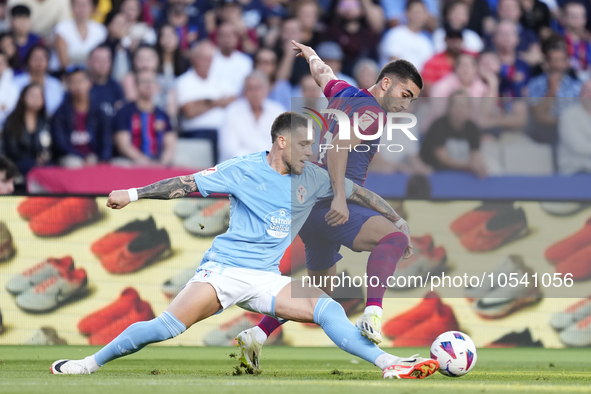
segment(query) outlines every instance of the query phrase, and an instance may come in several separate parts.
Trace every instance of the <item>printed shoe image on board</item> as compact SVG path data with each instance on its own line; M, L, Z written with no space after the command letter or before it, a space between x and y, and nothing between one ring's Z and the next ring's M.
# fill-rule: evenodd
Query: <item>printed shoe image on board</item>
M104 268L109 272L116 274L122 274L134 272L156 261L164 259L172 255L171 243L168 233L165 228L153 231L145 232L133 240L108 254L103 256L100 260Z
M213 204L206 207L189 216L184 222L184 228L190 233L194 235L205 236L212 236L220 234L227 230L228 223L227 221L230 211L230 203L229 199L220 199Z
M129 243L143 233L156 231L156 225L152 216L151 216L144 220L137 219L130 222L105 235L96 241L91 246L92 253L99 258L112 252Z
M68 302L85 296L87 292L87 283L88 281L85 269L80 268L68 271L62 271L18 295L16 299L17 306L26 312L35 313L46 313L54 310Z
M40 213L34 216L29 222L29 227L35 235L48 237L61 235L90 222L98 218L99 214L98 207L95 199L82 197L67 197L49 207Z
M13 257L15 253L15 248L14 248L12 236L7 226L4 222L0 222L0 262L6 261Z
M14 275L5 285L6 290L13 295L17 295L39 284L52 277L60 274L60 272L68 272L74 269L74 263L71 256L66 256L62 258L54 258L50 257L43 261L23 271L19 274Z
M467 250L474 252L486 252L497 248L519 238L526 236L529 232L526 216L522 208L517 208L497 212L497 214L461 236L460 241Z

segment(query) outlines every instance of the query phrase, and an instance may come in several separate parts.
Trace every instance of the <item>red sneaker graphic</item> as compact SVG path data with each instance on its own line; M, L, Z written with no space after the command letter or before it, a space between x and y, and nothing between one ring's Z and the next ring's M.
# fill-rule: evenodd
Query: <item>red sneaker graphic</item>
M421 302L417 306L387 321L382 327L382 335L392 338L396 338L402 336L407 331L427 320L433 315L437 313L442 304L441 300L436 292L429 292Z
M557 264L556 265L555 269L557 273L561 273L563 276L569 273L572 274L572 280L583 280L591 277L591 245L589 245L576 252Z
M98 208L94 198L88 198L70 197L62 199L60 202L51 206L31 219L29 226L34 234L41 236L55 236L60 235L78 226L95 219L98 215Z
M432 249L434 245L434 241L431 235L429 234L419 237L411 236L411 241L416 251L418 251L422 253L424 253Z
M486 222L503 210L509 210L512 208L512 204L495 203L483 203L482 205L462 215L451 223L450 228L452 232L459 236L460 236L472 230L478 226Z
M545 252L545 258L555 265L558 262L565 259L591 243L591 218L586 221L586 222L582 229L568 237L563 239L549 247Z
M484 252L497 248L510 241L525 236L528 232L527 221L523 210L520 208L513 210L503 211L486 222L481 224L461 237L460 240L463 246L468 250L474 252Z
M30 197L21 202L17 209L20 216L25 220L29 220L64 199L57 197Z
M119 319L113 321L92 334L89 339L89 343L92 345L106 345L119 335L123 331L132 324L142 321L150 320L155 318L151 305L147 302L138 299L136 302L134 302L131 309Z
M113 321L129 313L136 303L140 301L139 295L135 289L129 286L128 288L124 289L120 296L116 301L97 311L83 318L78 324L78 330L85 335L90 335L100 330Z
M152 216L145 220L135 220L126 224L112 232L107 234L93 243L90 250L98 257L101 258L102 256L110 253L129 243L136 238L143 232L151 232L156 231L156 225Z
M406 331L403 335L394 340L393 345L399 347L417 347L430 346L435 339L443 332L455 330L459 330L459 326L451 307L442 303L438 312L434 314L428 319Z
M109 254L104 256L101 260L103 267L109 272L118 274L134 272L154 261L168 257L172 254L169 236L165 229L161 229L154 232L146 232L130 242L128 245L123 246Z

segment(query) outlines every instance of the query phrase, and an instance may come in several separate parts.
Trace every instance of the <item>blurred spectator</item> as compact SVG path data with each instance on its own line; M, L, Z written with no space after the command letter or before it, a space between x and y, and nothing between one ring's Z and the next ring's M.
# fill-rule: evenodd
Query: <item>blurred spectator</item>
M357 86L355 80L351 77L343 73L342 72L343 61L344 55L340 45L334 42L327 41L318 45L316 52L321 59L332 69L337 79L346 81L349 84L356 87Z
M191 20L188 10L188 5L182 0L171 0L166 3L166 11L163 13L164 17L157 25L158 27L168 23L175 28L176 33L179 38L180 46L183 53L187 53L191 47L192 44L197 40L200 35L206 36L205 27L202 32L195 19ZM194 3L201 5L203 2L198 1Z
M468 52L463 50L463 38L462 31L447 27L445 35L445 51L437 54L427 61L421 73L425 86L423 91L426 96L430 96L430 89L432 85L453 71L454 64L460 54Z
M542 56L539 39L537 35L533 30L523 27L520 22L522 14L522 11L518 0L499 0L497 13L500 21L504 20L512 22L517 26L519 38L519 43L517 47L517 50L521 59L522 59L532 66L542 63Z
M32 32L42 37L46 43L49 42L53 34L54 28L57 25L61 22L71 18L72 12L72 0L53 0L49 1L45 0L9 0L9 7L12 7L18 4L27 6L31 11L31 26Z
M122 45L132 51L133 51L141 44L155 45L156 41L156 33L150 26L141 20L142 16L141 4L139 0L125 0L121 3L120 12L125 17L126 25L126 34L122 40Z
M30 49L27 59L25 59L27 72L19 75L14 78L14 83L19 89L19 91L23 90L26 86L33 82L39 83L44 89L45 106L48 116L52 116L55 112L62 102L64 94L61 82L48 74L48 66L50 57L49 50L39 44Z
M73 19L66 20L59 23L55 28L56 40L55 45L60 64L64 68L71 64L78 64L85 63L88 55L95 47L104 42L107 37L107 31L104 26L90 19L98 0L72 0Z
M0 34L9 30L9 24L7 18L7 0L0 0Z
M581 79L589 79L589 67L591 56L591 46L589 33L586 29L587 17L585 6L578 2L574 1L569 1L564 4L563 9L564 39L565 37L571 67L577 73Z
M381 5L383 9L387 23L389 28L395 27L399 25L407 23L405 8L406 1L401 1L381 0ZM440 10L439 0L423 0L429 14L429 19L427 23L428 27L434 27L438 25L438 21Z
M448 3L444 10L444 17L443 26L435 30L433 34L433 41L436 53L445 51L448 46L445 40L447 31L450 30L460 31L463 39L462 44L463 49L468 51L477 53L483 50L484 44L480 36L475 32L466 27L468 23L470 9L468 4L463 0L455 0Z
M154 105L155 97L158 92L158 84L155 73L151 71L141 71L136 74L138 95L136 101L126 104L116 115L114 127L114 142L119 154L136 165L146 165L157 164L168 166L173 162L177 139L177 133L173 131L168 117L165 112Z
M321 28L319 24L319 21L321 10L320 6L316 0L299 0L294 5L293 13L296 19L300 22L301 30L301 43L314 48L319 44L321 36Z
M467 28L475 32L481 37L487 34L491 34L494 29L494 21L489 4L486 0L465 0L466 4L468 4L470 8L470 15L468 23L466 27Z
M177 79L176 86L177 97L182 116L181 129L185 136L208 139L212 142L215 162L217 162L217 132L224 120L224 108L236 99L236 87L229 84L226 75L215 73L211 70L215 47L206 39L196 44L191 50L191 69Z
M471 98L462 96L467 92L458 91L453 93L448 103L448 113L434 122L427 133L421 147L420 156L425 163L437 170L454 170L471 172L480 177L486 177L486 170L479 151L480 147L480 131L474 122L470 120L472 109Z
M342 47L344 54L343 64L344 66L342 71L346 74L351 74L356 60L362 57L368 57L373 59L377 59L377 47L374 43L379 42L379 38L385 27L385 23L383 11L379 5L379 0L333 0L331 11L327 14L333 17L325 30L324 40L333 41L338 43Z
M504 131L510 131L523 132L528 122L528 106L525 99L515 98L503 98L501 99L491 98L489 99L482 99L477 112L472 118L487 135L497 137ZM478 69L481 77L491 91L498 92L501 64L498 54L491 51L485 51L480 54L478 60Z
M45 109L45 103L42 86L35 82L25 87L22 92L15 110L10 114L6 121L6 126L3 136L6 155L15 162L21 174L26 175L33 167L47 165L51 159L51 138L48 120Z
M123 89L125 97L125 101L130 102L137 100L137 90L135 74L142 71L148 71L157 72L159 63L158 55L156 51L153 47L146 45L142 45L137 49L133 55L132 68L121 80L121 86Z
M277 56L271 49L263 48L256 53L254 66L255 70L261 71L269 78L270 84L270 91L268 98L278 103L287 109L291 108L292 87L288 80L292 70L295 54L284 49L284 54L279 65L277 63Z
M469 54L460 54L456 59L453 72L441 79L432 86L430 93L430 97L449 97L459 89L463 89L469 97L497 97L497 91L489 88L489 86L483 82L478 73L477 63L475 57Z
M0 195L8 195L13 193L14 189L14 180L18 173L16 166L7 158L3 156L0 156Z
M167 110L165 111L176 127L176 118L178 114L178 107L174 90L176 78L186 72L189 66L188 62L181 52L179 40L172 25L164 25L160 27L158 35L157 43L155 48L158 55L158 80L161 90L156 101L158 106Z
M277 116L286 110L281 105L267 98L269 91L269 81L266 75L260 71L254 71L245 80L243 96L227 106L225 120L219 132L219 158L221 162L233 157L270 149L271 143L268 132Z
M551 30L550 26L551 20L551 14L549 8L543 1L537 0L520 0L520 4L522 13L520 20L521 25L536 32L541 41L542 41L549 37Z
M501 97L521 97L525 94L524 89L527 85L530 74L530 68L528 64L517 56L517 48L519 40L517 25L511 21L505 20L498 23L493 39L495 47L501 61L501 71L500 75L501 79L499 87Z
M553 144L557 142L558 136L556 128L560 114L565 108L573 104L581 92L581 82L568 74L570 68L566 46L563 40L550 40L545 46L545 72L541 75L530 80L528 84L529 100L536 125L531 131L532 137L537 141Z
M10 66L15 74L16 75L20 74L24 62L20 58L18 54L17 47L13 36L9 33L0 33L0 52L2 52L6 55L9 66Z
M111 122L101 108L98 102L91 98L90 92L92 85L84 67L74 65L67 68L65 77L68 93L60 107L53 117L51 125L54 153L60 165L70 168L76 168L85 165L93 165L100 161L105 161L110 159L112 151Z
M235 48L237 50L248 54L252 54L258 49L258 42L256 30L252 27L248 27L243 19L242 6L237 0L223 2L219 11L219 15L221 22L218 28L209 34L209 39L220 48L222 46L218 41L218 32L222 26L227 24L233 28L236 35L237 41ZM223 38L227 40L227 37Z
M223 23L217 30L217 40L219 49L215 51L212 66L212 72L220 76L224 76L234 88L233 95L239 95L242 90L245 78L253 70L253 62L251 58L243 53L237 50L239 39L238 35L232 25L228 23Z
M4 53L0 52L0 133L3 128L7 116L12 112L16 105L19 97L19 90L13 81L13 73L8 64L8 59Z
M131 63L129 51L122 44L122 40L126 34L126 29L125 16L121 13L116 13L110 12L105 19L105 24L107 27L107 37L101 45L107 46L111 51L113 61L112 72L112 77L119 82L129 71L131 67Z
M358 61L355 66L353 72L357 85L361 89L368 89L375 84L379 74L380 70L376 62L370 59L364 58Z
M285 56L294 55L291 42L293 40L300 42L302 34L301 24L299 20L292 18L284 21L281 27L281 34L278 40L274 44L273 49L276 54L278 59L285 59ZM309 65L303 57L294 57L290 74L289 81L292 86L298 85L302 77L310 73Z
M582 86L579 102L566 109L560 114L558 127L559 139L559 143L557 153L557 158L558 170L564 174L573 174L581 172L591 173L591 79Z
M122 107L124 100L124 94L120 85L110 76L112 65L112 57L110 49L106 45L101 45L94 49L90 54L88 60L88 73L92 83L91 95L99 104L102 110L112 119L117 111Z
M40 43L41 39L38 35L31 33L31 28L30 9L24 5L16 5L11 10L11 31L15 41L19 58L21 61L27 57L28 53L32 47Z
M433 45L427 36L423 34L422 30L424 29L428 16L424 3L420 0L408 0L406 7L407 25L403 25L390 29L384 36L380 44L381 50L381 62L382 66L392 60L399 59L403 59L412 63L418 70L422 70L425 64L434 54L434 50Z

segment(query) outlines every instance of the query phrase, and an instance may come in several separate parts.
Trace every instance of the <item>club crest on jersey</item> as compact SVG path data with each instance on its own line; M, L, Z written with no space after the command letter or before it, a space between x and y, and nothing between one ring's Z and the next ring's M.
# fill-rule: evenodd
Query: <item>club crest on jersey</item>
M288 209L280 209L276 211L269 213L265 218L265 224L266 232L271 236L275 238L284 238L288 236L290 232L291 228L291 224L292 220L291 215Z
M298 203L299 201L302 205L304 203L306 198L307 192L306 188L302 185L301 185L297 188L296 192Z
M207 176L212 174L218 171L217 166L215 166L201 171L200 174L202 176Z

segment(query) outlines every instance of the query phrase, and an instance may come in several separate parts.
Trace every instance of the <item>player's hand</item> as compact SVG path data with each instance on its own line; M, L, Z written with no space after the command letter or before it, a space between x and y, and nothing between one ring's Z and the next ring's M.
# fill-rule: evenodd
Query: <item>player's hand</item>
M293 45L293 50L297 52L296 57L302 57L307 61L309 61L309 58L314 55L317 55L315 51L310 47L292 40L291 42Z
M414 249L413 251L414 246L411 239L410 230L408 223L406 223L397 228L401 230L400 231L404 233L407 237L409 241L408 245L403 255L403 258L406 259L410 258L414 253Z
M131 201L130 202L129 194L127 190L118 190L112 191L109 195L108 200L106 206L113 209L121 209L128 205Z
M325 215L325 219L329 225L334 226L342 225L348 221L349 217L349 212L346 199L337 198L333 198L330 211Z

